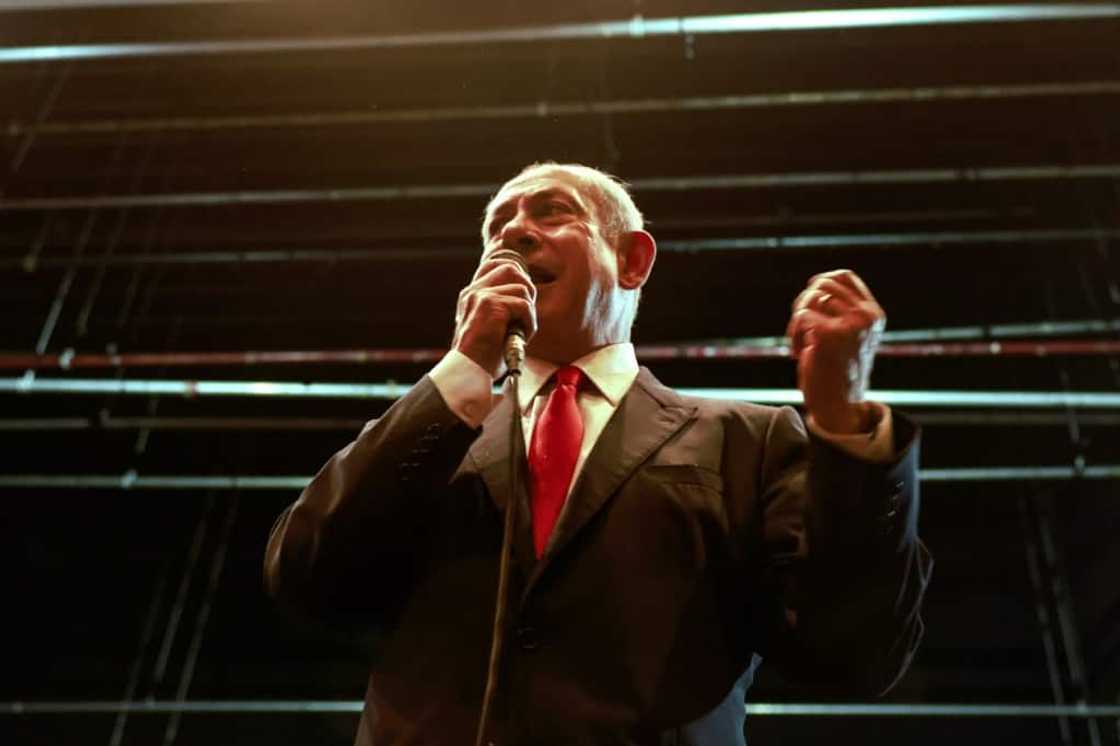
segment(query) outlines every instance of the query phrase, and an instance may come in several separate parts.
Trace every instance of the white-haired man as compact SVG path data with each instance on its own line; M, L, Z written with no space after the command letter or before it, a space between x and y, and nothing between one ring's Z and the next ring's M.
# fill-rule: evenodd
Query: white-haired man
M532 165L504 185L486 207L480 265L458 300L453 348L411 391L330 460L274 528L266 557L267 587L281 600L307 613L382 632L383 650L372 664L358 744L465 744L473 739L485 684L504 510L515 510L507 644L486 737L495 744L743 744L744 696L762 656L803 680L839 683L854 693L886 691L906 669L922 633L918 609L933 564L917 537L916 428L863 396L885 314L861 280L848 270L817 275L795 301L789 327L810 433L793 410L682 397L639 368L629 339L641 291L653 267L657 248L624 186L592 168L548 163ZM491 392L510 325L527 330L529 355L518 385L522 412ZM528 479L518 494L510 495L510 419L519 414L525 435ZM499 249L520 252L529 271L495 254Z

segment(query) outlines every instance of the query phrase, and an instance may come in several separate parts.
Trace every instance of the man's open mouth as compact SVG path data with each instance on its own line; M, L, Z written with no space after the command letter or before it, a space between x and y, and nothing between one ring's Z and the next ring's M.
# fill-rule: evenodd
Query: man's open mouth
M552 282L556 279L556 274L546 269L539 267L530 266L529 271L530 278L534 285L538 286L548 284Z

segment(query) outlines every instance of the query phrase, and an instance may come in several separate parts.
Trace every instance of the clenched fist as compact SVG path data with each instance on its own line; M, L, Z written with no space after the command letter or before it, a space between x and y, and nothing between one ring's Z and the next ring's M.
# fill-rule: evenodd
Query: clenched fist
M470 284L459 293L455 319L456 326L452 347L470 358L495 378L502 366L505 341L509 327L515 323L520 325L527 339L531 339L537 328L535 304L536 290L528 274L514 262L493 257L491 252L483 256Z
M787 328L793 355L798 359L798 385L803 394L806 409L818 426L832 433L869 432L873 425L868 408L863 402L877 348L886 323L885 313L863 281L852 271L843 269L816 275L794 301L791 318Z

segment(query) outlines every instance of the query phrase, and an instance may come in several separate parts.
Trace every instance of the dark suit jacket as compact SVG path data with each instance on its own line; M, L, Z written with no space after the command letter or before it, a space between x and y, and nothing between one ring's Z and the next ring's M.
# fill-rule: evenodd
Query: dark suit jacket
M843 684L850 693L882 693L904 672L923 632L918 607L933 564L917 537L916 431L902 416L895 419L898 462L884 465L861 462L807 436L795 410L681 397L643 369L609 422L576 482L548 553L538 561L533 558L526 495L518 494L509 638L492 736L497 744L641 744L698 743L714 732L741 733L743 693L760 655L802 679ZM282 603L317 617L384 631L384 649L372 664L358 744L469 744L473 740L487 667L503 512L509 497L511 403L503 400L478 431L458 420L427 377L329 461L273 529L266 557L266 585Z

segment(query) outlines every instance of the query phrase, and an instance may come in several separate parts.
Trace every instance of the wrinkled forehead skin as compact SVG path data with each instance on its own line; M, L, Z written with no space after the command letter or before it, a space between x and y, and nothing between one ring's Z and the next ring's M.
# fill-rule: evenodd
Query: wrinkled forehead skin
M592 191L580 178L563 168L546 166L515 177L505 183L487 205L483 223L483 241L487 239L487 229L493 216L494 210L510 198L522 193L529 193L558 186L576 197L595 225L600 228L604 225L605 216L601 214L601 206Z

